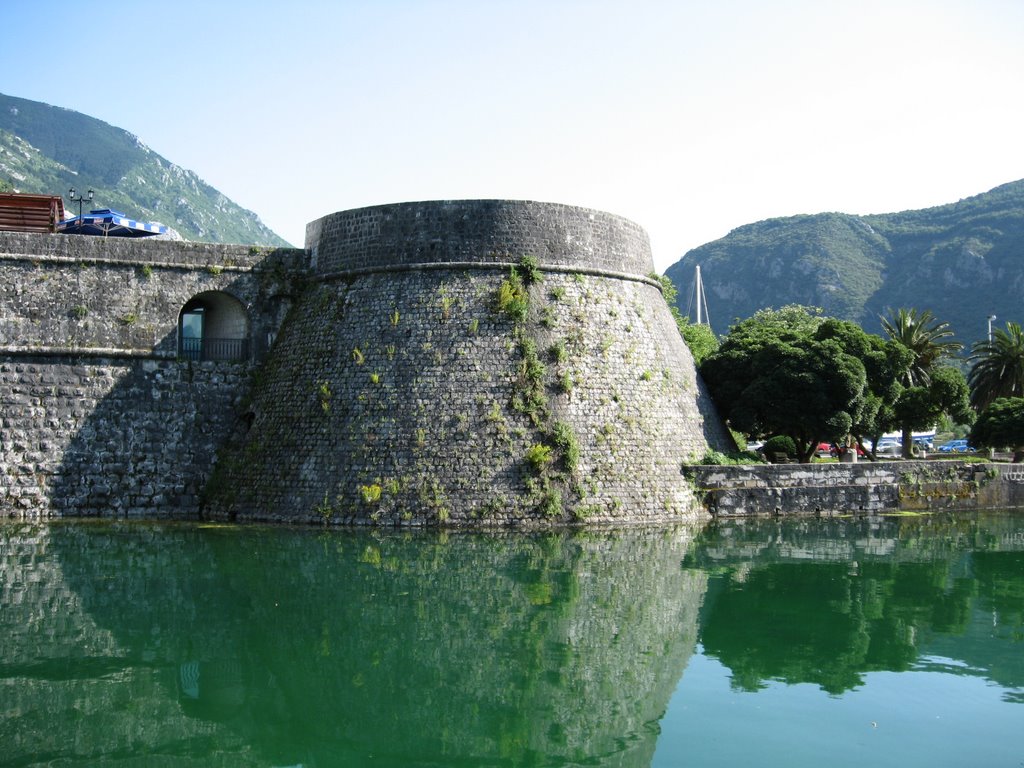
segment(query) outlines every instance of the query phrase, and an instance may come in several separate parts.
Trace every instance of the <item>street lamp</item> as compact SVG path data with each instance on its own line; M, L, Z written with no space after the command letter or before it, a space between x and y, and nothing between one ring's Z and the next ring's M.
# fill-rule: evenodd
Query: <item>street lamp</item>
M78 223L77 225L80 229L82 225L82 208L84 200L92 201L94 196L94 191L90 188L84 197L73 188L69 189L69 198L72 203L77 202L79 208Z
M991 343L992 341L992 322L998 318L994 314L988 316L987 321L988 319L988 342Z

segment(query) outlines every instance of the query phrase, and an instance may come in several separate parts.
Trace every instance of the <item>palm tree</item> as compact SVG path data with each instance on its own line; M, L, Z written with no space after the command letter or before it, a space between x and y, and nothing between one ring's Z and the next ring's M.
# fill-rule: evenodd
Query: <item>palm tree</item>
M919 311L915 309L900 308L888 319L882 316L881 321L883 329L890 338L910 350L915 356L904 376L907 386L927 386L930 382L930 372L941 359L952 357L964 348L962 344L951 340L954 334L948 323L937 320L930 310Z
M968 377L971 393L971 405L980 412L995 400L1002 397L1024 397L1024 331L1018 323L1008 322L1005 330L996 328L991 339L974 343L969 361L972 365Z
M929 387L932 381L932 373L943 359L951 357L964 348L961 343L951 340L954 334L948 323L939 321L930 310L922 310L900 308L889 319L882 317L880 322L887 335L895 342L908 349L912 354L911 362L903 376L903 382L908 389L904 403L921 402L922 390ZM911 423L905 421L900 424L902 436L902 457L909 459L913 455L912 428ZM908 388L917 388L913 393Z

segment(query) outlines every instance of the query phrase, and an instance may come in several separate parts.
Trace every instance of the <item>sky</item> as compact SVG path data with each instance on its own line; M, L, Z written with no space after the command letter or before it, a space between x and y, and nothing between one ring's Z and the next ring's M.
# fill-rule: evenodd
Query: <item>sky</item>
M828 211L862 214L917 209L956 201L1024 177L1024 8L1022 0L675 0L518 0L293 0L289 2L181 0L60 4L0 0L0 92L75 110L129 131L162 157L197 174L294 245L304 245L305 224L333 211L412 200L496 198L539 200L600 209L631 219L648 230L657 271L663 271L690 250L747 223L774 217Z

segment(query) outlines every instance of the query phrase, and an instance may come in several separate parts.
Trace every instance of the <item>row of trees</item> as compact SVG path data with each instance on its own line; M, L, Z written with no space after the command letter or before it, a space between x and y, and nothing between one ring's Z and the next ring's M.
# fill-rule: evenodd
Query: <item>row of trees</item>
M971 435L976 445L1024 445L1024 336L1019 325L1010 322L989 341L974 344L967 378L953 360L964 347L954 340L949 325L936 319L930 311L901 309L882 321L886 338L867 333L854 323L822 316L820 310L794 305L777 310L763 310L733 326L717 350L704 353L699 367L718 409L731 428L751 436L789 435L796 443L800 461L809 461L819 442L874 444L885 432L902 431L904 456L909 458L913 447L912 431L931 427L945 416L965 425L975 421L976 410L983 413ZM1013 434L1009 415L1019 413L1021 429Z

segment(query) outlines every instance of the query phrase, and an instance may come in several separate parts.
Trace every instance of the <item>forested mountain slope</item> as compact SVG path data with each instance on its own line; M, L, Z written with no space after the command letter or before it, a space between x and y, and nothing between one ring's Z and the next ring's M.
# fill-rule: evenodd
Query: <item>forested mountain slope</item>
M997 315L997 324L1024 319L1024 180L1003 185L985 193L936 208L868 216L828 213L772 219L740 227L723 238L693 249L665 272L678 287L680 310L686 311L697 264L701 272L714 330L722 335L737 318L745 318L761 308L796 303L822 307L827 314L859 322L868 332L880 332L879 316L899 307L930 309L941 320L948 321L966 345L986 335L988 315Z

